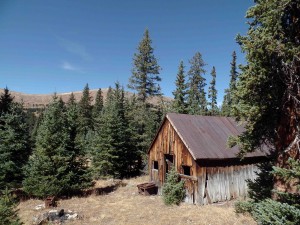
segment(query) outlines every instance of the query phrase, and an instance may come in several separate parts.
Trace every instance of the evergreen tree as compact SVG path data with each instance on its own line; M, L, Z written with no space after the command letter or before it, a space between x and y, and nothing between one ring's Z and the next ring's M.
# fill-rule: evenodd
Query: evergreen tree
M236 85L238 74L236 64L236 52L234 51L232 55L232 58L230 74L230 81L229 88L227 89L225 89L224 97L222 105L222 115L227 116L231 116L233 115L232 108L234 104L237 104L237 99L235 99L234 94L236 90Z
M103 107L104 102L103 100L103 96L101 88L99 88L96 94L95 103L93 107L93 118L97 117L100 113L101 114Z
M233 51L232 56L232 62L230 63L231 67L230 74L230 88L231 92L234 92L236 89L236 84L238 76L238 74L236 64L236 57L237 59L236 53L237 52Z
M125 116L125 111L124 90L120 87L119 83L116 83L115 91L111 89L108 95L101 119L101 127L96 130L100 131L95 135L93 143L94 154L93 161L93 166L95 171L96 177L122 177L130 175L137 159L137 153L130 147L130 135L128 127L128 122Z
M300 85L299 57L300 29L300 5L298 1L290 0L263 0L258 2L248 10L247 16L250 20L248 33L245 37L239 35L237 39L246 55L247 65L241 66L241 73L237 82L235 95L238 101L234 106L234 115L238 121L247 121L244 133L230 140L231 146L238 144L241 150L241 155L259 148L264 145L270 148L276 159L275 175L273 180L275 193L272 197L276 200L280 200L282 203L270 200L261 201L255 205L253 216L262 224L299 224L300 212L297 208L299 203L291 201L282 194L278 195L279 191L287 194L297 194L299 200L299 190L292 185L300 180L298 175L295 179L285 179L290 174L299 174L299 153Z
M6 187L13 188L20 186L23 178L23 172L22 168L26 163L30 154L31 149L29 133L28 126L26 122L26 116L24 112L21 104L12 102L13 101L7 88L6 91L1 95L0 99L0 103L3 107L0 116L0 182L0 190Z
M208 98L210 98L210 104L209 102L210 108L210 115L216 115L218 114L217 97L217 91L215 87L216 83L216 72L215 67L213 67L211 72L212 80L211 80L209 89L208 94Z
M67 110L65 108L55 95L53 101L46 110L38 130L36 141L36 146L31 157L30 156L29 162L25 169L25 179L23 183L24 189L27 193L40 197L65 195L69 195L78 191L91 185L86 166L86 161L82 151L81 141L77 139L81 139L77 136L78 133L76 117L78 115L76 111L75 105Z
M8 88L6 87L0 97L0 116L3 113L9 112L8 111L13 101L13 98L10 93Z
M32 140L33 140L32 137L32 136L36 122L37 118L36 113L34 110L28 109L27 109L25 113L26 118L26 122L28 126L29 131L28 129L28 131L30 135Z
M166 205L170 205L174 204L178 205L184 200L185 194L185 190L184 183L180 178L174 167L173 167L167 175L167 177L166 181L163 186L162 191L163 199Z
M91 172L87 165L87 159L85 151L85 142L82 141L81 137L80 128L78 123L79 117L79 113L78 104L73 100L71 94L65 113L66 122L67 131L66 129L67 134L66 151L67 152L66 157L68 165L67 165L65 173L67 175L69 190L72 193L87 187L91 186Z
M6 189L0 194L0 225L20 225L22 224L17 214L16 205L15 201L14 201L13 197L6 187Z
M32 129L31 133L31 137L32 145L34 145L36 141L36 138L39 125L40 126L43 116L44 111L43 113L44 108L43 110L39 110L37 113L36 120L35 118L35 123Z
M76 104L76 100L73 92L72 92L67 102L67 106L72 106Z
M130 77L128 87L132 89L137 91L139 99L145 102L147 97L150 96L161 95L157 82L161 81L161 77L159 75L160 68L155 57L153 53L154 50L152 46L152 41L150 38L148 29L145 30L144 36L138 47L138 52L134 54L133 64L134 66L132 70L132 76Z
M178 113L183 113L183 114L187 113L186 97L187 91L187 86L185 82L184 66L183 61L181 61L179 66L176 80L175 85L176 83L176 89L173 93L174 97L173 106L174 111Z
M229 88L227 88L224 90L224 94L221 110L221 115L224 116L228 116L228 117L232 115L231 112L231 104L230 106L231 98L231 93Z
M193 57L189 62L191 66L189 71L188 72L189 78L188 89L189 87L188 98L188 104L189 114L198 115L205 115L207 112L207 105L206 94L204 88L206 85L205 80L206 80L203 76L205 73L204 66L206 65L203 60L200 52L196 52L196 53Z
M88 134L92 129L92 98L90 95L90 90L88 85L87 83L83 90L81 99L80 100L78 104L79 108L79 122L80 130L83 140L87 140L88 138Z

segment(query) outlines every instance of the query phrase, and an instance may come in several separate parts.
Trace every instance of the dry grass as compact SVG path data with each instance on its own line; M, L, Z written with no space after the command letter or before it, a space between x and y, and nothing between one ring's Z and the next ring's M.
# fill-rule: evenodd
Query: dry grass
M160 196L144 196L138 195L136 185L143 182L147 181L149 177L140 177L135 179L124 180L127 185L123 187L119 187L116 191L106 195L98 196L93 195L85 198L74 198L67 200L63 200L59 201L58 209L68 209L76 212L83 217L79 220L68 222L67 224L73 225L96 224L115 225L119 224L138 225L145 225L149 224L162 225L181 225L185 224L222 225L240 225L244 224L255 225L256 223L249 217L241 215L236 215L232 206L225 205L221 206L217 205L201 206L191 205L183 203L179 206L165 206ZM33 216L41 213L46 210L35 211L34 206L44 203L39 200L29 200L19 204L19 214L22 220L26 224L32 224L32 220ZM108 181L98 181L97 186L109 185Z

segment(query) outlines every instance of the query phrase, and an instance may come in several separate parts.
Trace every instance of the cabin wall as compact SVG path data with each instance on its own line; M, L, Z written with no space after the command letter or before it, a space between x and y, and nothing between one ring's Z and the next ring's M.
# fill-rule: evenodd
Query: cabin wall
M197 164L193 158L168 120L165 121L161 128L159 133L154 141L151 148L149 152L149 165L150 177L151 181L155 182L159 189L159 193L161 193L161 188L166 178L166 172L168 166L174 166L179 173L182 174L184 173L182 166L186 166L190 167L190 176L183 176L182 179L185 180L185 184L187 192L187 197L186 201L193 203L198 196L195 196L197 185L194 183L197 183L196 172L197 174ZM168 155L173 156L173 163L168 162ZM154 169L154 161L158 161L158 169Z
M198 194L197 193L198 198L196 201L200 205L207 204L241 198L246 198L248 193L247 179L254 180L257 176L255 172L258 170L257 166L254 164L249 164L245 165L234 165L218 167L219 166L211 167L203 167L197 166Z
M205 165L195 161L174 129L168 120L166 119L155 139L149 152L149 168L151 181L155 182L158 187L159 192L161 195L161 187L165 181L168 168L173 164L181 177L181 179L185 181L186 193L186 202L197 204L207 204L239 198L243 198L247 196L247 188L246 179L255 180L257 168L254 164L248 164L244 165L240 164L236 164L228 161L217 162L213 165ZM190 176L184 175L184 171L182 166L190 166ZM169 162L172 155L173 163ZM157 165L153 165L155 161Z

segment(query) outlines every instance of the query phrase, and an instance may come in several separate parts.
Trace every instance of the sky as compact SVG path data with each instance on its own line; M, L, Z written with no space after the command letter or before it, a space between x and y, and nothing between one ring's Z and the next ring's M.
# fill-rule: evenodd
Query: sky
M205 76L208 88L211 78L210 71L214 65L217 73L216 87L218 91L218 104L222 102L224 90L229 85L230 63L232 59L232 52L236 51L238 64L245 64L245 57L235 39L238 33L245 35L248 28L245 17L247 9L253 5L253 0L150 0L60 0L0 0L0 88L7 87L11 90L32 94L45 94L78 91L82 90L87 82L91 89L113 87L116 81L120 82L126 89L133 65L133 57L143 36L145 29L149 29L155 56L162 69L160 73L162 80L160 84L164 95L173 97L172 93L175 89L175 83L179 62L183 60L186 73L189 69L189 61L196 52L200 52L206 64L205 68L206 72Z

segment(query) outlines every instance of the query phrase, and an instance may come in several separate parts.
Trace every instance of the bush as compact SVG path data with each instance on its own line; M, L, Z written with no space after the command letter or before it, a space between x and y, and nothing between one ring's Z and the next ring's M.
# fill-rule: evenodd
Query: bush
M185 190L184 183L180 178L178 174L173 167L168 174L167 177L167 179L163 187L162 191L163 199L166 205L170 205L174 204L179 205L183 200L185 196Z
M235 209L236 213L250 213L257 223L261 225L300 225L300 210L295 207L290 205L286 203L282 203L269 199L260 202L248 201L240 201L235 204Z
M252 209L253 211L254 202L250 201L239 201L235 203L235 212L238 213L243 213L241 214L250 213L251 215Z
M254 204L254 209L253 207L252 215L257 222L262 225L299 225L300 223L300 210L295 207L285 203L281 203L270 199L268 199L261 202L257 203Z

